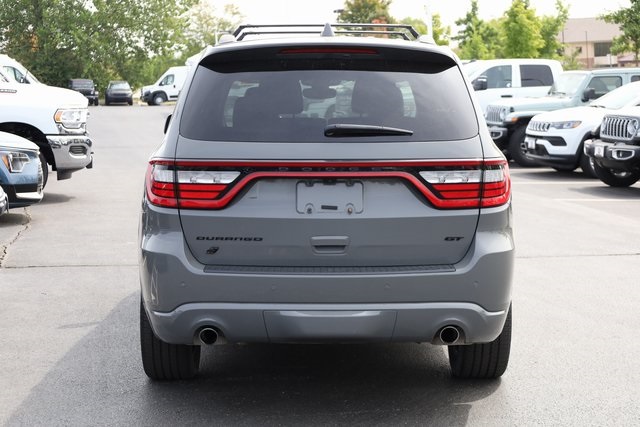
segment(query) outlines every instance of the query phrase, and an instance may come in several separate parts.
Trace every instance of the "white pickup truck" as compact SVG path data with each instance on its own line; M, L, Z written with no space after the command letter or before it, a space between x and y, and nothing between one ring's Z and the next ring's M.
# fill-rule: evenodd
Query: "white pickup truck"
M58 180L69 179L74 171L92 167L92 143L86 132L86 125L88 113L88 101L83 95L75 91L28 81L18 82L0 62L0 130L21 136L39 145L45 185L48 175L47 163L56 172ZM25 73L29 72L23 68Z

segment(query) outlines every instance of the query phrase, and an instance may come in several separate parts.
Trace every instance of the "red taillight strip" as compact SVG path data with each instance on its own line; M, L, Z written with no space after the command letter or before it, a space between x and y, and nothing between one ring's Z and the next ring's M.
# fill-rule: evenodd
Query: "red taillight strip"
M510 181L507 162L503 160L482 161L478 160L450 161L409 161L373 162L258 162L224 161L220 162L198 161L176 162L161 160L151 161L147 174L147 194L150 202L159 206L198 209L221 209L228 205L238 194L252 182L267 178L321 178L334 179L399 178L409 182L435 207L443 209L494 207L507 203L510 197ZM428 168L447 167L483 167L500 165L504 175L504 180L499 182L463 184L433 184L432 188L439 193L440 197L434 193L424 181L409 172L384 170L378 171L331 171L332 168L341 169L363 168L424 167ZM177 194L174 183L159 183L151 181L154 164L177 167L254 168L261 167L275 168L279 170L250 172L239 180L228 185L208 184L179 184ZM288 168L324 168L320 171L288 171Z
M146 174L145 185L146 183L146 194L149 202L155 205L164 207L173 208L178 207L178 202L176 196L175 187L175 183L154 182L152 178L153 169L155 164L168 164L163 162L151 162L148 167Z

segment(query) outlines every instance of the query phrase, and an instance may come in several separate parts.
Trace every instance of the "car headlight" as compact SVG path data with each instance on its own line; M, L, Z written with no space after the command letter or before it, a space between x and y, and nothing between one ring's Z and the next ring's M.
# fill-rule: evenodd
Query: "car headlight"
M27 154L19 152L0 152L0 156L7 169L12 173L19 173L23 171L24 167L28 164L30 160Z
M627 126L627 131L630 136L633 137L635 136L638 130L638 121L636 120L630 120Z
M506 108L502 108L499 113L499 117L501 121L504 121L508 113L508 109Z
M54 117L55 122L61 125L66 128L71 129L78 129L86 124L88 111L85 109L76 108L74 109L58 109L55 114Z
M557 129L573 129L578 127L581 123L581 121L563 121L561 122L557 122L551 123L551 127Z

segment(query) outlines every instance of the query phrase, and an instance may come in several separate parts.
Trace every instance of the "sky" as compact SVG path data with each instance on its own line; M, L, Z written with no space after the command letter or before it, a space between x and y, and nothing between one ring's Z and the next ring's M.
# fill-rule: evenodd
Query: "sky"
M336 14L332 11L344 7L344 0L235 0L228 2L223 0L215 2L223 4L231 3L237 6L244 17L243 24L278 24L335 22ZM432 14L439 13L444 25L450 25L454 34L456 29L454 22L465 15L470 9L471 0L422 1L418 0L392 0L390 8L391 15L397 19L408 17L426 19L426 6ZM629 7L630 0L563 0L564 4L569 6L570 18L578 18L593 17L625 7ZM511 4L511 0L478 0L479 17L486 20L501 17ZM555 0L530 0L530 4L536 11L537 15L555 15Z

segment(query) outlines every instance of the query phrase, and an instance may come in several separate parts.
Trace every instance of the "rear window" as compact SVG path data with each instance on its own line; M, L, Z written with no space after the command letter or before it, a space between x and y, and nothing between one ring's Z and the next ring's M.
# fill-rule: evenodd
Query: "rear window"
M553 84L553 75L551 69L548 65L537 65L520 65L521 81L522 87L527 87L550 86Z
M478 124L461 71L454 63L422 64L413 61L364 59L360 61L352 58L340 60L324 54L322 58L292 55L285 59L258 61L208 61L198 67L188 93L180 126L180 133L189 139L220 141L311 142L335 142L336 138L326 137L324 133L326 126L338 124L372 125L411 130L412 135L391 135L367 137L366 141L417 141L467 139L478 134ZM364 137L358 136L349 138L350 142Z

